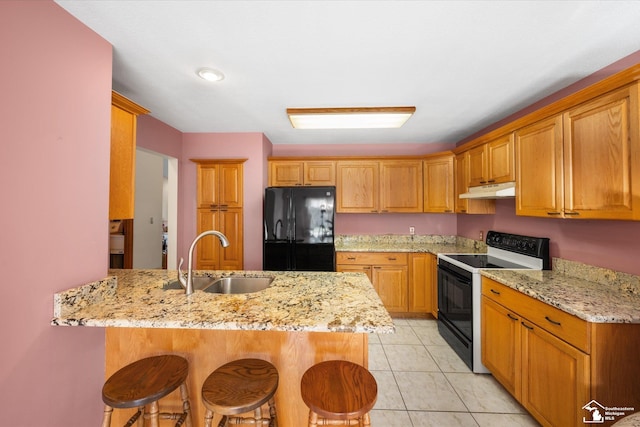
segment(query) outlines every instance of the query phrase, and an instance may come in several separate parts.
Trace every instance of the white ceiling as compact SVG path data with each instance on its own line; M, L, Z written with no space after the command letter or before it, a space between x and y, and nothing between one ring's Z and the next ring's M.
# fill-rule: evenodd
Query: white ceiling
M191 1L55 0L60 5L114 46L113 88L148 109L154 117L183 132L262 132L275 144L350 143L410 143L455 142L520 109L640 49L640 1ZM416 114L399 130L292 130L285 113L287 107L417 106ZM195 70L205 66L217 68L227 76L221 83L201 81Z

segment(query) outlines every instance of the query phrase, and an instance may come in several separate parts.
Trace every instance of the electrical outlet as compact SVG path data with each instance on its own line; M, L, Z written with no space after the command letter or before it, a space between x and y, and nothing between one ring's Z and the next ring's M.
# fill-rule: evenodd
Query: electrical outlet
M410 236L411 235L415 235L415 228L414 226L410 226L409 229Z
M480 231L479 234L479 240L482 241L483 241L483 231Z

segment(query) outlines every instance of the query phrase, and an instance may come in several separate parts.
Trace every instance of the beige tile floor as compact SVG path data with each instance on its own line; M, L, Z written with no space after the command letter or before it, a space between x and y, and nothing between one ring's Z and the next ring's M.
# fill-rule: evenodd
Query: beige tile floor
M394 319L396 334L369 335L369 368L378 383L378 400L371 414L372 427L463 427L480 426L503 427L535 426L539 425L503 388L491 375L473 374L440 336L434 320Z

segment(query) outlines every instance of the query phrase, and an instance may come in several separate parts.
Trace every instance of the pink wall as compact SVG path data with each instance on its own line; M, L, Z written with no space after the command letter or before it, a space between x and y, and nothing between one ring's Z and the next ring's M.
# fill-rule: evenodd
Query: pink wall
M52 427L98 425L102 414L101 389L104 378L104 329L51 327L53 293L106 276L108 263L108 197L111 78L112 51L110 45L51 1L1 1L0 6L0 57L4 58L0 72L0 114L2 118L0 153L1 210L0 221L3 225L0 250L3 289L0 304L3 349L0 353L0 394L2 425L31 427L37 425Z
M182 159L180 165L180 181L179 185L180 199L179 215L184 219L183 240L178 250L178 254L186 259L191 241L197 234L196 219L196 165L188 159L199 158L223 159L228 158L245 158L249 159L244 163L244 269L249 270L262 270L262 208L263 190L266 184L266 164L264 160L267 155L264 151L269 145L262 133L184 133L183 138Z
M640 234L640 222L630 221L582 220L568 219L553 219L515 216L515 199L496 200L496 215L458 215L458 235L477 239L481 230L486 236L486 231L491 229L505 232L551 238L551 256L616 270L633 274L640 274L640 265L638 261Z

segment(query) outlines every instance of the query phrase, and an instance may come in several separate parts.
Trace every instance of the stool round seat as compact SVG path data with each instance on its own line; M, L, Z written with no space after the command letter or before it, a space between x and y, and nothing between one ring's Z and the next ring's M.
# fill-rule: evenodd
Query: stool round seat
M230 416L254 411L254 418L233 418L233 424L239 424L246 422L250 424L263 423L271 425L275 425L276 414L274 396L278 387L279 377L277 370L274 365L264 360L258 359L240 359L226 364L213 371L207 378L202 387L202 399L207 410L205 425L210 426L214 412L224 416L219 426L223 426ZM269 403L270 418L262 418L260 407L266 403Z
M332 360L318 363L307 370L303 375L301 381L301 394L303 400L310 410L309 425L314 427L317 422L317 416L330 420L355 420L356 425L361 419L364 425L370 425L369 412L374 406L377 399L377 384L372 374L362 366L348 361L338 360Z
M102 399L106 406L103 422L104 427L110 425L111 413L113 408L139 408L138 412L131 418L134 420L141 416L148 418L177 419L180 426L185 420L191 426L190 413L190 407L186 385L189 366L188 361L182 357L174 355L160 355L142 359L125 366L109 377L102 387ZM180 387L184 411L180 414L158 414L157 401L166 396ZM144 408L147 404L151 406L150 412L145 414Z

